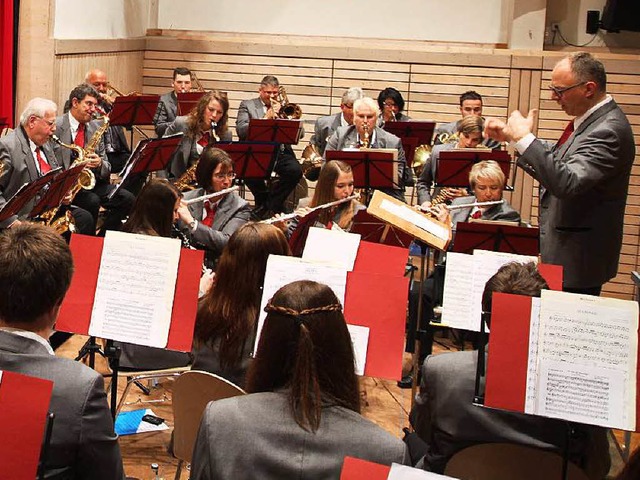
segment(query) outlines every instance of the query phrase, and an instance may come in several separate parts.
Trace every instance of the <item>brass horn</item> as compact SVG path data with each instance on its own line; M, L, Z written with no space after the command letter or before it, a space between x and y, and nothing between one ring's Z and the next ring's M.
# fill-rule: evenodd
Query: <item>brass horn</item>
M290 103L287 94L285 87L281 85L278 88L278 93L274 101L281 105L277 113L277 118L288 119L300 119L302 115L302 110L298 104Z

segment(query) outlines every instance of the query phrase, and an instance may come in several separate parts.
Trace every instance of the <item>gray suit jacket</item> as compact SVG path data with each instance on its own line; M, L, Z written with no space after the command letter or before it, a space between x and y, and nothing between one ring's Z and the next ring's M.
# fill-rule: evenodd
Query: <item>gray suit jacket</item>
M236 130L239 140L243 141L247 140L250 119L263 119L265 112L264 105L259 97L253 99L241 101L238 111L236 122ZM305 135L304 126L301 123L301 128L298 137L301 138ZM290 145L285 145L292 155L294 154Z
M0 162L5 166L0 179L0 208L18 191L23 184L32 182L40 177L29 145L29 140L23 128L19 125L14 131L0 139ZM54 168L61 166L58 162L50 142L41 147L48 163ZM31 201L19 212L19 216L26 215L34 207L35 201ZM6 228L18 217L12 217L0 223L0 228Z
M342 112L331 115L318 117L315 123L314 132L310 140L310 144L316 145L320 153L324 154L328 139L341 125Z
M173 154L168 166L170 172L175 178L179 178L195 161L190 161L198 157L195 138L186 135L187 129L187 116L179 116L172 122L167 124L164 134L166 136L172 135L178 133L185 133L178 146ZM232 141L232 132L228 130L221 138L221 141Z
M48 477L57 474L63 479L102 479L106 480L125 479L120 451L106 397L102 376L79 362L52 356L37 341L0 330L0 369L20 373L54 381L54 385L49 410L55 414L46 472Z
M199 202L189 205L189 209L193 217L199 221L195 232L186 232L192 243L202 246L207 249L207 262L215 262L220 255L230 236L245 223L249 221L250 215L250 208L248 202L234 193L226 195L219 203L217 208L212 226L208 227L201 222L204 206L204 202ZM185 193L184 199L187 200L201 196L205 193L203 189L198 189Z
M405 153L399 138L392 134L376 126L375 131L375 141L370 148L386 148L398 150L398 170L399 188L389 189L380 189L404 202L404 186L411 181L411 172L406 166L406 162ZM341 150L354 147L358 142L357 130L355 125L344 127L339 127L328 139L325 151L332 150Z
M433 144L434 146L443 144L439 140L439 136L444 133L451 135L457 133L460 120L455 121L439 125L434 132L434 137ZM488 137L483 140L482 144L492 149L500 148L502 144Z
M455 148L455 143L448 143L446 144L440 144L433 147L428 162L426 163L416 184L419 205L427 201L431 201L432 197L431 193L431 189L436 179L437 170L440 152L444 150L451 150ZM434 196L436 196L438 192L434 191Z
M564 287L585 288L600 286L616 275L622 241L624 214L630 174L635 155L634 137L627 118L615 102L611 100L589 116L560 148L550 148L538 140L534 140L518 161L518 165L541 183L545 190L540 199L540 238L542 261L564 266Z
M505 200L502 204L491 206L482 212L481 220L505 221L520 222L521 218L519 213ZM465 222L469 220L473 207L468 207L455 210L452 211L451 218L454 227L454 229L458 222ZM477 200L475 196L469 196L456 198L450 203L453 206L469 204L476 202Z
M412 423L417 433L428 445L424 463L424 469L442 473L448 460L458 451L475 444L501 442L514 443L561 452L566 439L567 425L562 421L536 416L485 408L473 405L477 359L478 351L462 351L427 357L422 368L422 377L419 394L411 414ZM573 439L570 458L587 472L590 478L602 480L608 471L610 462L606 429L576 424L577 438Z
M159 138L165 135L165 131L172 122L176 119L178 102L177 101L177 97L174 91L161 95L159 102L153 121L156 133Z
M104 139L101 139L98 144L95 153L101 157L102 161L102 165L98 168L92 169L96 176L96 180L109 181L111 166L107 158L104 143ZM61 141L66 144L73 144L73 140L71 130L68 114L56 117L56 134ZM56 156L65 169L69 167L72 162L70 149L54 144L53 148ZM85 135L85 146L89 143L97 129L102 125L101 120L95 120L86 124Z
M202 419L193 454L191 476L192 480L257 478L266 480L297 479L339 479L344 456L351 456L387 465L393 462L407 464L408 458L405 446L401 440L394 437L357 413L341 407L326 407L322 409L320 428L314 433L307 432L296 423L291 413L286 392L265 392L230 398L209 403Z

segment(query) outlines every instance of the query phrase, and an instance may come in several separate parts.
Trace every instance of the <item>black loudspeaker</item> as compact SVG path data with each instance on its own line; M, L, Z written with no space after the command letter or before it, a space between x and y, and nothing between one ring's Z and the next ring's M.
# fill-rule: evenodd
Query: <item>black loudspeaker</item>
M591 10L587 11L586 34L595 34L598 32L600 25L600 12L597 10Z
M622 30L640 32L640 2L637 0L607 0L602 13L601 28L610 32L618 32Z

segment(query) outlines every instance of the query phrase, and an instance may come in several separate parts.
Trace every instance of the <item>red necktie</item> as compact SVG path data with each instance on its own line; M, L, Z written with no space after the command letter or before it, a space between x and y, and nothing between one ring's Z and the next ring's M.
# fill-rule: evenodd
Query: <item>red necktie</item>
M481 210L476 210L471 216L472 219L480 219L482 215L482 214Z
M567 125L556 145L556 149L562 146L568 139L574 131L574 122L572 119Z
M80 123L77 130L76 136L74 140L74 144L80 146L80 147L84 147L85 143L85 124Z
M207 214L205 218L202 221L203 224L209 227L211 227L213 223L214 220L217 207L217 203L213 204L207 202L206 201L204 207Z
M35 152L36 150L36 155L41 175L43 175L51 171L51 167L47 162L43 156L40 147L36 147Z
M209 145L210 136L210 132L204 132L201 137L198 141L197 143L203 147L207 147L208 143Z

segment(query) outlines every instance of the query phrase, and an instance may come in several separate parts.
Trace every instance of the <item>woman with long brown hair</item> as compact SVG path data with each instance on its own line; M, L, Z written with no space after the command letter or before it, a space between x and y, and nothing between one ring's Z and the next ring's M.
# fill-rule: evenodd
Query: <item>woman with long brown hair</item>
M256 327L268 255L290 255L289 247L283 233L272 225L250 223L239 228L229 240L219 261L213 286L200 301L196 322L194 341L195 360L192 368L218 374L239 385L244 387L244 375L250 361L250 353L254 345Z
M310 281L297 281L282 287L266 305L267 315L256 355L248 374L247 390L250 394L209 403L203 416L192 460L192 478L201 480L246 478L250 468L252 478L271 479L294 478L339 478L344 456L352 456L382 464L407 463L408 459L404 443L360 415L360 402L351 340L342 312L342 305L328 286Z
M317 206L346 198L353 195L354 189L354 179L351 166L344 162L338 160L334 160L326 163L321 169L315 191L309 206L312 208ZM343 230L348 230L351 226L355 213L364 207L356 200L347 201L332 208L323 210L319 217L319 222L329 228L336 225Z

